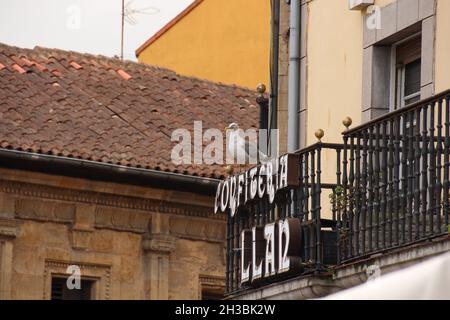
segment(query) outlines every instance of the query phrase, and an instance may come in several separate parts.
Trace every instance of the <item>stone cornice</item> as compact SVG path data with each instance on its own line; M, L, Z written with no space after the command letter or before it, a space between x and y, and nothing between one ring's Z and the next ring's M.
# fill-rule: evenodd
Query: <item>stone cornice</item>
M221 288L225 288L225 277L221 276L205 275L200 275L199 279L202 286L217 287Z
M215 215L212 208L185 204L174 203L169 201L148 199L135 197L109 194L105 193L75 190L44 185L21 182L0 180L0 192L24 195L25 196L65 201L69 201L87 203L114 207L172 214L197 217L202 217L210 219L225 220L225 215Z
M166 234L153 234L150 239L145 239L142 244L142 247L144 251L156 252L161 253L169 254L173 251L175 250L176 244L176 238L170 235Z
M9 219L0 219L0 239L3 238L15 238L18 236L19 232L19 223L17 220Z

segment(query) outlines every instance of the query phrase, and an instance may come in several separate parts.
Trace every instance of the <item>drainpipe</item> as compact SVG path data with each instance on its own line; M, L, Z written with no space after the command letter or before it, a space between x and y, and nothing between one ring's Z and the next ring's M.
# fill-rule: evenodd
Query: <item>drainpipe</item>
M259 147L259 150L265 154L268 154L268 137L266 133L268 128L268 113L269 99L265 95L266 88L264 84L260 84L257 88L258 95L256 99L260 109L259 122L259 139L258 143Z
M272 32L271 60L270 71L271 86L270 93L270 125L269 130L274 129L277 129L278 125L277 121L278 103L278 87L279 65L279 32L280 10L280 0L272 0L272 14L271 18L272 22L271 28ZM275 155L277 151L276 149L277 145L276 137L271 136L270 131L269 131L270 155Z
M290 0L290 21L289 58L288 81L288 152L295 152L299 147L299 104L300 96L299 98L300 58L300 13L301 11L300 0Z

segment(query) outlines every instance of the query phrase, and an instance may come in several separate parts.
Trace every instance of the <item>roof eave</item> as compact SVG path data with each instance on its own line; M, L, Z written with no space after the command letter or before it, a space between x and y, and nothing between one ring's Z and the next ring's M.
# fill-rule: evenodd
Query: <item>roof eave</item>
M187 175L177 173L148 169L123 166L81 159L35 153L23 151L4 149L0 149L0 159L11 160L3 162L16 166L20 166L20 161L24 162L26 169L33 171L39 171L37 164L39 163L45 168L52 170L61 167L64 176L71 170L80 171L87 173L98 173L104 176L117 178L118 182L123 182L125 177L132 181L142 180L146 184L150 182L162 187L178 189L185 190L183 189L191 190L192 186L197 186L199 193L213 194L220 180L207 177ZM91 174L86 175L91 177Z

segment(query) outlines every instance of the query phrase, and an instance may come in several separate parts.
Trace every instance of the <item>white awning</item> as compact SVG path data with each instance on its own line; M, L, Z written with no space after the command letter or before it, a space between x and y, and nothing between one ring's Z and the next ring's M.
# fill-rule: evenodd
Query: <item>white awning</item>
M410 267L390 273L360 285L323 298L326 300L426 300L430 299L437 300L450 300L450 252Z

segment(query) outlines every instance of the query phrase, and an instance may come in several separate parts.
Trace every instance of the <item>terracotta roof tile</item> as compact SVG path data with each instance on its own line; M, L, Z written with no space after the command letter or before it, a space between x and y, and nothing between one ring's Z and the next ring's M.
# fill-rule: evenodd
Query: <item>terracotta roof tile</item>
M117 72L123 79L127 80L131 79L131 76L123 70L122 69L118 69L120 70L117 70Z
M73 61L69 64L77 70L82 69L82 66L77 63L74 61Z
M26 72L21 66L16 63L17 64L13 64L12 67L14 69L21 74L25 73Z
M247 89L178 75L173 71L152 66L100 56L38 47L30 50L0 44L0 147L90 160L199 176L222 177L225 173L222 165L176 165L171 162L171 151L176 142L171 142L171 133L179 127L193 131L194 121L202 120L203 130L210 128L222 128L232 122L237 122L243 128L256 127L258 114L256 102L256 93Z

